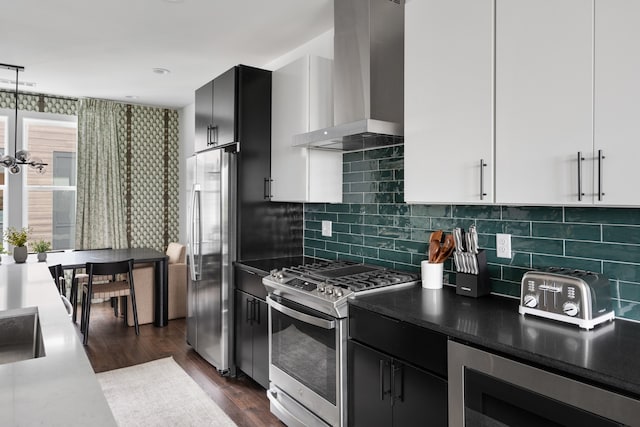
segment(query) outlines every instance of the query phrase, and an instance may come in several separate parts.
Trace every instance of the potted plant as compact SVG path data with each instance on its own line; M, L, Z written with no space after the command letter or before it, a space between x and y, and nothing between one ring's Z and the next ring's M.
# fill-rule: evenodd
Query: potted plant
M24 263L27 258L27 249L26 244L27 242L29 229L27 228L17 229L13 227L9 227L5 232L5 239L10 245L14 246L13 252L13 256L16 263Z
M37 253L37 258L39 262L45 261L47 256L47 251L51 250L51 243L47 241L43 240L38 240L31 243L31 247L34 252Z

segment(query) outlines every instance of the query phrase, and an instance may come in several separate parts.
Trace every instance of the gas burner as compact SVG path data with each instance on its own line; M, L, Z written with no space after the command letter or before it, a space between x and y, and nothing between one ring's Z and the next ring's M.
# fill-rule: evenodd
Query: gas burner
M273 271L271 275L263 278L263 282L269 292L276 294L332 316L343 318L347 316L348 310L348 300L362 294L377 292L389 289L415 285L420 277L416 274L407 272L391 270L383 267L357 263L349 261L318 261Z
M418 279L418 275L413 273L390 270L383 267L357 263L349 261L320 261L301 265L283 269L284 273L298 277L313 278L321 281L326 284L347 289L355 292L368 291L379 288L416 282Z

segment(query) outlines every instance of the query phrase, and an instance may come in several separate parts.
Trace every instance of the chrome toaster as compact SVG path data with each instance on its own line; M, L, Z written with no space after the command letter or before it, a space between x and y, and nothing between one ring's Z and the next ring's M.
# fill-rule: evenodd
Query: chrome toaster
M519 314L531 314L576 325L585 329L591 329L596 325L614 319L614 312L612 308L609 279L601 274L587 271L564 268L551 268L544 270L527 272L523 275L521 283L521 292Z

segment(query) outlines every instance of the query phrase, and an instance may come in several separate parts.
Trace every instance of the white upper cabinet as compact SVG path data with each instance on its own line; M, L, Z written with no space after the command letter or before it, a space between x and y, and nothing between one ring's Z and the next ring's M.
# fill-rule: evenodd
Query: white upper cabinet
M593 49L593 10L591 0L496 0L496 94L495 98L496 196L497 203L514 204L560 204L564 205L591 203L593 171ZM579 162L579 153L585 160ZM579 189L585 195L579 198Z
M407 203L490 203L494 200L493 187L493 21L494 11L493 0L414 0L405 4L405 199Z
M272 72L272 100L271 189L271 201L342 203L342 152L316 150L303 147L292 147L293 135L331 126L333 121L332 72L332 60L314 56L306 56Z
M640 157L640 2L636 0L595 0L595 85L594 122L595 203L620 206L629 205L640 205L640 194L635 187L640 179L640 169L638 161ZM598 164L598 152L605 157Z

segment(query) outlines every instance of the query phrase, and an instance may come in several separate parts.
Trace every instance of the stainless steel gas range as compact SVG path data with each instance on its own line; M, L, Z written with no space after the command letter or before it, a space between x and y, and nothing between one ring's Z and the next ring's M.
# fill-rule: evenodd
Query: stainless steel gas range
M364 293L377 292L415 285L420 278L417 274L387 269L382 267L345 261L330 261L318 260L317 262L276 270L262 280L269 293L267 300L269 307L269 346L270 358L269 375L270 387L267 394L270 401L271 411L289 426L346 426L347 410L346 400L347 374L348 300Z

